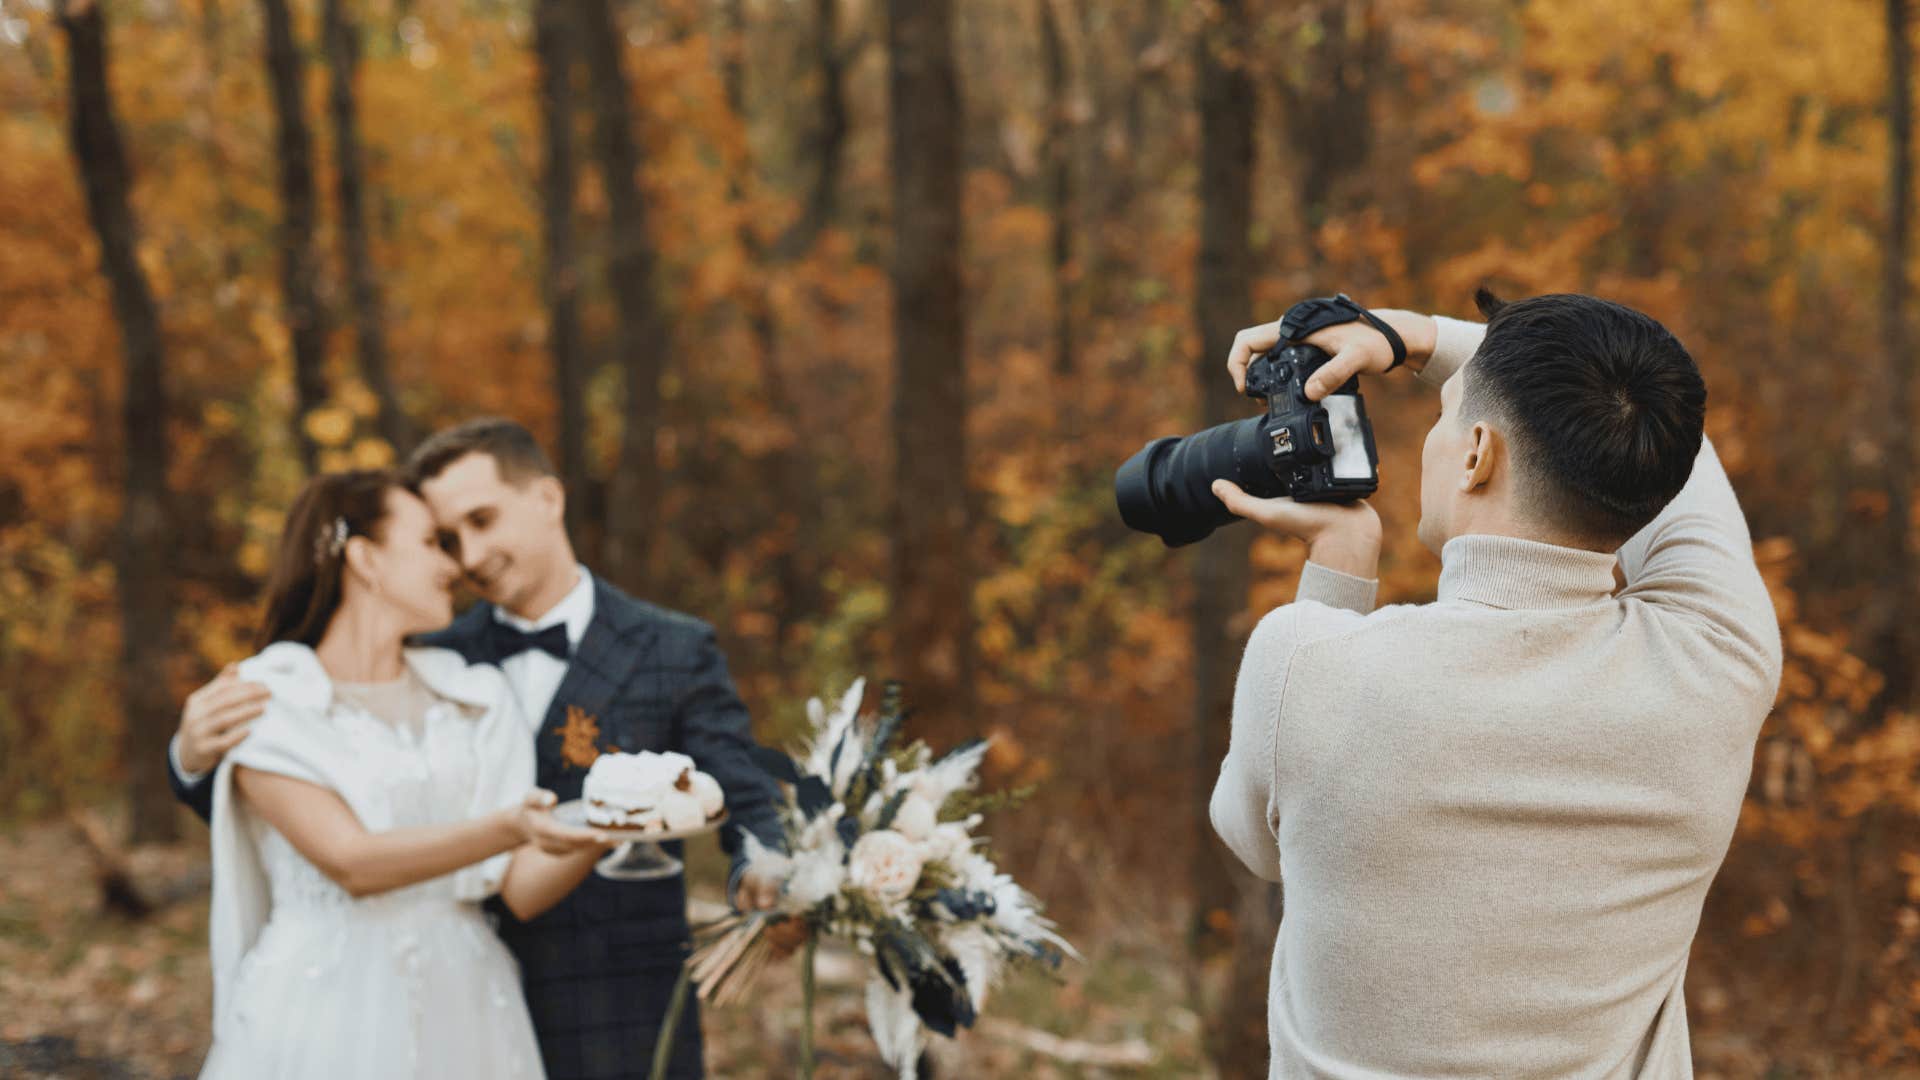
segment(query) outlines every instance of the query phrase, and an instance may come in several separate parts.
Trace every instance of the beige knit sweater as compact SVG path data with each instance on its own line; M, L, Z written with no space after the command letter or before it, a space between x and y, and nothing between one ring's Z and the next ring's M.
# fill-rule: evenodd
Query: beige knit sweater
M1780 679L1779 632L1739 505L1711 445L1704 447L1684 491L1617 555L1627 586L1615 594L1615 556L1486 534L1455 537L1444 548L1436 602L1372 610L1376 584L1308 563L1296 602L1271 611L1252 634L1237 681L1230 749L1210 804L1215 830L1256 875L1285 883L1284 917L1273 953L1269 1008L1272 1077L1688 1078L1692 1071L1682 982L1705 895L1727 849L1747 784L1755 741ZM1438 385L1472 356L1484 328L1442 319L1438 347L1421 378Z

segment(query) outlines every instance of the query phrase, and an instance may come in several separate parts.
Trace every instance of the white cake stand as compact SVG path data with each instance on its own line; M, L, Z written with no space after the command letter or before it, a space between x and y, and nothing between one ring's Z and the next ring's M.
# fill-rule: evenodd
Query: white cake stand
M638 827L619 827L590 824L586 819L586 802L577 798L555 806L552 811L556 820L564 824L592 829L606 837L620 842L620 846L596 864L598 876L617 881L640 881L664 879L681 874L684 868L682 861L670 855L660 846L662 842L680 840L712 833L728 820L728 812L723 808L720 814L694 829L676 831Z

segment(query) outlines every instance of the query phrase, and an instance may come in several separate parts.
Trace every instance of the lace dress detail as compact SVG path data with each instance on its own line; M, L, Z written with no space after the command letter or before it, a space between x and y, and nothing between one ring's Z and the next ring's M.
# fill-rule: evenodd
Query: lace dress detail
M246 837L257 851L269 884L270 910L257 939L241 961L232 993L225 1001L236 1037L217 1040L202 1077L284 1078L540 1077L542 1067L514 962L477 903L497 884L498 860L386 893L355 899L304 857L277 831L255 815L245 816ZM422 705L410 719L378 716L355 700L343 684L323 720L389 803L395 828L456 822L470 816L482 752L469 709L415 685L399 696Z

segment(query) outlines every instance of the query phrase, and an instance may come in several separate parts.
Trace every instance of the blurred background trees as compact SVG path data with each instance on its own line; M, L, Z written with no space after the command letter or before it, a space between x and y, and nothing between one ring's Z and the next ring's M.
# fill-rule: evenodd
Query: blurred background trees
M1254 617L1291 596L1301 551L1240 526L1177 555L1120 527L1110 500L1111 469L1147 439L1250 413L1223 376L1226 341L1300 296L1346 289L1365 302L1469 315L1471 290L1600 292L1646 310L1676 329L1708 373L1712 433L1740 488L1785 625L1789 666L1733 850L1706 912L1691 978L1697 1046L1726 1030L1887 1066L1915 1061L1920 1013L1920 723L1914 715L1910 21L1904 0L1773 6L1694 0L1486 1L712 0L0 0L0 813L19 821L130 798L135 837L166 838L178 823L157 771L179 699L221 664L247 653L280 512L309 469L392 462L424 430L485 411L525 420L556 454L584 559L647 597L715 621L765 738L787 730L799 698L862 673L908 678L934 735L993 729L996 780L1041 785L1039 825L999 839L1081 940L1119 941L1144 927L1182 944L1175 980L1210 1029L1202 1040L1226 1076L1262 1052L1264 975L1280 895L1227 865L1204 823L1239 651ZM1384 602L1430 598L1438 564L1415 542L1417 450L1434 408L1425 388L1393 378L1368 387L1383 444Z

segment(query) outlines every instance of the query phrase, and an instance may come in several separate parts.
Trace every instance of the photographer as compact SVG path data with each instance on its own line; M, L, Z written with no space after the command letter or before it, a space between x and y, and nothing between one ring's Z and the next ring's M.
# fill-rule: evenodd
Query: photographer
M1682 983L1704 898L1729 844L1747 783L1755 740L1780 680L1780 635L1739 505L1703 429L1706 389L1688 352L1660 323L1618 304L1573 294L1503 304L1482 292L1486 326L1401 311L1372 312L1403 340L1404 365L1440 390L1440 413L1422 448L1419 537L1443 562L1434 602L1374 609L1381 524L1370 506L1254 498L1224 479L1212 489L1232 512L1310 545L1296 601L1268 613L1251 636L1236 685L1230 747L1210 804L1215 830L1257 876L1286 883L1286 909L1273 956L1269 1006L1272 1076L1690 1077L1692 1064ZM1303 340L1334 355L1307 389L1317 399L1355 375L1399 367L1389 337L1364 319L1320 329ZM1235 381L1278 337L1274 324L1241 332L1228 362Z

